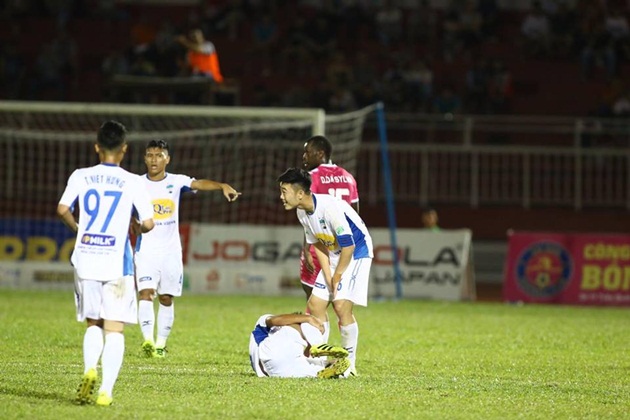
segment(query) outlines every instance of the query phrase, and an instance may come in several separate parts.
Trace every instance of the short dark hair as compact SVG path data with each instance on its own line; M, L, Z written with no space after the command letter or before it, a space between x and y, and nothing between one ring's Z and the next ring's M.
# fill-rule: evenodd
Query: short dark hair
M100 127L97 133L97 143L106 150L112 151L120 147L125 143L127 131L125 127L122 123L112 120L110 120L103 123Z
M164 140L152 140L147 143L145 150L146 150L150 148L158 148L168 151L166 152L170 152L168 143Z
M302 169L298 168L289 168L277 178L277 183L286 183L300 186L306 193L310 192L311 180L310 174L306 171Z
M322 135L316 135L309 138L306 142L317 150L324 152L325 160L328 161L331 159L333 149L330 140L326 137Z

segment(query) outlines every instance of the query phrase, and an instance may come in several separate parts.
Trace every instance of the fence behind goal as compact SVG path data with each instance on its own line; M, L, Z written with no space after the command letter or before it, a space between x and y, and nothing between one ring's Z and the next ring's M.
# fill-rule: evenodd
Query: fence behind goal
M0 101L0 151L4 161L0 177L0 234L26 234L18 230L33 230L38 223L64 228L56 220L55 209L68 177L74 169L99 163L93 147L96 140L96 132L101 123L110 119L120 121L129 129L129 149L122 166L136 173L146 173L143 157L145 144L152 139L163 139L170 143L172 159L167 171L227 182L243 193L238 202L228 203L219 191L182 198L182 218L189 222L271 224L295 223L294 212L285 212L280 203L276 177L289 167L301 166L303 145L308 136L326 131L334 146L334 161L354 172L365 119L372 107L348 114L328 116L318 109L265 109L229 107L188 107L75 104L52 104Z

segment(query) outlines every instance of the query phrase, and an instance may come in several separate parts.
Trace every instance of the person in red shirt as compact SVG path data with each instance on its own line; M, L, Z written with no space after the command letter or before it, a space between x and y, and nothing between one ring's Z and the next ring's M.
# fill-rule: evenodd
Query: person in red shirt
M304 146L303 161L303 167L311 174L311 192L332 195L349 203L359 213L359 197L355 178L343 168L331 162L332 144L325 136L317 135L308 139ZM300 279L308 301L320 268L313 246L304 241L303 249L300 260Z
M221 73L219 64L218 55L215 47L213 43L205 39L203 33L200 29L192 29L187 36L181 35L177 37L177 41L187 49L186 61L192 76L199 76L208 77L217 83L222 83L224 79Z

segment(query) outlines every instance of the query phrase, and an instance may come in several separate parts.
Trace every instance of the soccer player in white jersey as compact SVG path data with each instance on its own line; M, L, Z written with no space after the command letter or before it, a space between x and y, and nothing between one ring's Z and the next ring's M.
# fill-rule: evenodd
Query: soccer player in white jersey
M139 225L142 232L149 232L154 226L151 201L138 176L128 172L119 166L127 150L125 126L115 121L107 121L99 128L95 148L101 163L95 166L75 170L68 179L67 186L58 204L57 213L62 220L77 236L71 260L75 270L75 299L78 322L88 321L83 341L84 375L77 391L76 402L80 404L90 403L98 376L97 367L100 358L102 370L102 384L95 404L107 406L112 403L112 391L122 365L124 353L123 324L137 322L137 307L133 271L132 251L128 236L131 213L135 209L140 221ZM75 203L80 207L78 224L73 213Z
M352 363L351 374L356 375L356 352L359 331L357 322L353 314L353 305L367 306L369 275L373 255L372 240L363 220L347 202L326 194L313 194L310 190L311 181L309 173L299 168L290 168L278 178L281 193L280 197L286 210L296 209L298 219L304 228L307 242L314 245L321 268L307 306L309 313L322 320L327 320L326 309L331 302L339 321L341 337L341 345L349 351L349 358ZM324 333L326 339L329 332Z
M151 140L145 148L145 162L148 172L141 177L143 185L151 197L154 212L155 230L137 237L135 253L136 279L139 292L138 319L144 340L142 348L147 357L164 357L167 340L174 322L174 298L182 295L183 273L182 250L179 231L179 212L180 196L182 192L221 190L229 202L235 201L240 193L227 184L205 179L197 180L186 175L167 173L166 168L170 161L169 146L167 142L162 140ZM157 337L154 341L154 332L155 316L153 299L157 292L159 303L157 314Z
M252 368L258 377L317 377L326 379L339 377L352 366L347 357L349 352L342 347L332 346L324 343L323 335L324 327L323 323L314 316L295 313L279 315L266 314L259 318L250 336L249 349L250 361ZM328 362L324 357L333 358Z
M352 175L342 167L336 165L331 162L332 150L332 144L325 136L317 135L308 139L304 146L304 150L302 159L304 168L309 171L311 178L311 192L318 194L330 194L347 202L359 213L359 199L356 181ZM313 247L304 240L300 261L300 279L308 301L312 292L320 267Z

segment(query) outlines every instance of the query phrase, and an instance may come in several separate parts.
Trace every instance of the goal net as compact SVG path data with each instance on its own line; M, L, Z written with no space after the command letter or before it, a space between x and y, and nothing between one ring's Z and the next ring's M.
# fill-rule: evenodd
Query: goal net
M180 217L182 222L269 224L296 224L295 215L281 207L276 177L288 167L301 166L303 145L307 138L315 134L326 134L333 144L333 161L354 173L364 124L373 107L346 114L328 115L317 109L299 109L96 104L36 103L5 101L0 103L0 151L4 162L0 170L0 259L21 259L28 255L33 259L48 260L45 241L61 243L71 234L55 217L56 206L68 177L74 169L99 163L93 147L98 127L106 120L115 119L128 127L129 150L121 166L138 174L146 173L143 157L145 144L152 139L164 139L170 144L172 159L167 170L172 173L182 173L199 179L204 178L227 182L243 194L235 203L228 203L220 192L182 195ZM33 237L41 239L41 243L26 240Z

